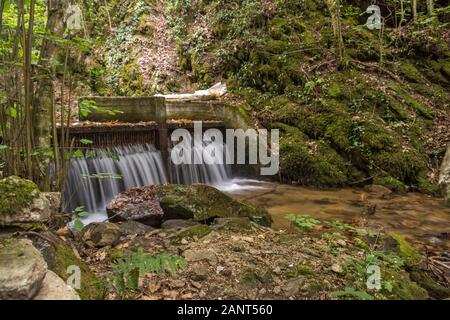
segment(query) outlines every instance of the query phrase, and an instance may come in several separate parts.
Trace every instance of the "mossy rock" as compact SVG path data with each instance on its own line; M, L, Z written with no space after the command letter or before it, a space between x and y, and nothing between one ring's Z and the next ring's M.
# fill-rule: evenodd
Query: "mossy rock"
M192 239L195 237L199 239L204 237L210 233L212 231L210 227L206 225L202 224L198 224L191 227L186 228L180 231L177 235L179 239L187 238L191 238Z
M39 189L36 184L31 181L15 176L11 176L4 179L0 180L0 214L5 214L13 212L17 212L24 208L28 207L32 204L33 200L39 197L40 193Z
M373 183L373 184L377 185L381 185L386 187L391 190L397 192L403 192L401 193L407 192L409 188L405 184L398 180L390 176L379 176L374 178Z
M383 151L373 156L373 160L377 167L387 173L392 177L406 184L416 184L427 170L427 166L426 155L422 154L415 150L411 150L406 152L398 151L391 152Z
M164 212L164 216L168 219L179 217L183 217L187 219L192 219L199 222L207 222L211 221L215 218L242 217L246 217L259 224L266 226L270 226L272 222L271 217L265 209L258 208L252 205L235 200L213 187L201 184L189 185L163 185L158 188L158 193L161 207Z
M250 229L251 227L251 222L248 218L245 217L241 218L215 218L213 227L217 229L222 229L220 228L227 229Z
M405 262L406 266L412 268L418 266L423 260L422 255L409 243L404 236L397 234L393 233L389 233L387 238L388 250L396 253Z
M399 270L390 270L388 269L383 271L383 281L390 281L392 285L392 290L386 295L389 299L412 300L428 300L429 298L427 291L418 284L410 279L409 273Z
M422 288L426 289L428 293L432 298L437 299L446 299L450 297L450 289L443 286L439 284L431 277L427 273L423 271L415 271L410 273L410 276L413 281L419 284Z
M285 132L281 135L280 148L280 174L283 180L288 181L294 181L301 184L323 186L336 186L345 184L347 181L347 168L344 159L324 141L313 141L307 138L299 129L281 124L273 125Z
M81 288L76 290L82 300L101 300L105 297L106 291L105 284L91 271L86 263L76 256L71 247L52 233L45 233L46 236L53 241L52 245L43 250L42 254L47 262L49 268L65 281L72 275L69 268L71 266L79 267L81 272Z

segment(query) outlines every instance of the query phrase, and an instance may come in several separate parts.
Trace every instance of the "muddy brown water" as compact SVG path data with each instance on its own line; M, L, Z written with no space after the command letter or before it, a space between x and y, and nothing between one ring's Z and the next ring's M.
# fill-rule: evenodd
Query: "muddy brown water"
M450 232L450 208L445 206L444 200L426 195L414 193L402 194L393 194L383 198L377 198L363 189L348 188L340 189L321 190L297 186L257 181L246 182L246 188L232 188L227 192L235 197L266 208L273 218L273 229L288 229L292 227L285 215L291 213L301 215L306 215L323 220L337 220L363 226L367 226L369 230L380 230L396 232L405 236L418 246L426 245L434 249L449 251L450 247L450 240L448 236ZM376 213L369 217L363 214L366 204L377 205Z

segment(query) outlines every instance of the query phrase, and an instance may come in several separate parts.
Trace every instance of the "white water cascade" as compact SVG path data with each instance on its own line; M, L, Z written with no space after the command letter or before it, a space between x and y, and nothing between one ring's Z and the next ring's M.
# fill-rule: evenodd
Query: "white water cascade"
M103 149L96 149L96 157L86 157L72 158L65 195L65 212L72 212L75 208L83 206L91 214L90 221L105 220L105 208L116 194L134 187L157 184L171 183L182 184L205 183L219 187L226 184L232 180L230 166L225 164L174 165L171 161L169 167L171 179L167 175L161 153L152 145L134 145L120 146ZM193 148L193 153L201 154L202 149Z

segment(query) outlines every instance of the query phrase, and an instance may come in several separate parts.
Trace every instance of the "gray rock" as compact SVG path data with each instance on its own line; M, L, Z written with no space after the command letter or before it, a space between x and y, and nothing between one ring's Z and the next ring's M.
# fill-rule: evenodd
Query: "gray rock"
M250 229L251 227L251 222L249 218L245 217L240 217L236 218L215 218L213 227L217 229Z
M40 288L47 271L47 264L40 253L33 245L31 241L24 239L5 239L0 242L0 299L9 300L20 300L31 299L36 295Z
M332 271L338 274L342 274L344 272L342 267L338 264L337 265L336 263L332 265L331 268Z
M386 187L385 187L381 185L369 185L365 187L365 190L369 192L372 196L379 198L384 198L392 194L392 191Z
M441 166L439 180L439 184L442 190L444 197L446 200L448 205L450 206L450 144L447 149L447 151Z
M297 295L300 291L305 282L305 280L303 277L299 277L299 278L292 279L288 281L285 285L284 290L285 291L287 296L290 297Z
M154 230L154 228L141 223L136 221L129 220L129 221L124 222L119 224L119 228L121 233L124 235L143 235L149 232Z
M61 278L52 271L48 271L43 281L40 289L38 293L33 300L80 300L80 298L76 291L71 287L66 284Z
M61 193L57 192L48 192L46 193L42 193L43 196L46 197L50 204L50 213L53 215L58 214L61 210Z
M196 225L200 224L190 220L176 219L172 219L170 220L164 221L161 226L162 229L183 229L191 227L195 225Z
M46 196L40 192L36 184L28 180L15 176L11 176L0 180L0 225L8 225L20 223L40 223L47 222L49 219L51 214L50 207L50 202Z
M0 225L8 225L20 223L43 223L48 221L51 215L50 202L43 193L36 198L32 201L31 205L25 208L0 215Z
M206 260L213 264L217 263L218 260L216 255L215 252L210 249L201 249L199 250L189 249L185 251L184 251L183 255L188 262L195 262L199 261Z
M207 279L210 272L208 268L205 266L201 264L197 264L192 267L193 271L193 274L192 279L196 281L203 281Z
M99 247L112 246L116 245L119 241L121 235L120 228L116 225L112 223L106 222L108 223L92 223L85 227L82 232L82 238L86 243L88 245L92 247Z

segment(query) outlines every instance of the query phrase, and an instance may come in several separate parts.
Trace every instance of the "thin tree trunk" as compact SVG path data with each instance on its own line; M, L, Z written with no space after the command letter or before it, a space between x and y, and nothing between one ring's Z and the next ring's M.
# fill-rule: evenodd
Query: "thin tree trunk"
M417 0L412 0L412 4L411 2L412 7L412 11L413 21L416 21L417 19Z
M27 175L30 180L33 180L33 165L31 155L33 150L32 123L32 103L31 103L33 94L31 57L32 53L33 34L34 20L35 0L30 0L30 6L28 31L24 35L24 64L23 68L24 88L25 89L24 96L24 106L26 134Z
M53 75L51 61L57 54L57 42L47 37L42 42L40 61L40 73L41 75L39 85L37 86L34 104L35 137L37 146L45 152L51 149L52 119L52 96L54 93ZM48 0L48 16L46 29L53 37L62 38L64 34L66 25L65 15L68 5L68 0Z
M342 30L340 12L340 0L326 0L326 3L331 16L333 32L334 33L336 50L336 57L338 65L342 65L344 60L344 46L342 34Z
M427 9L428 15L432 16L433 14L434 16L434 0L427 0Z

